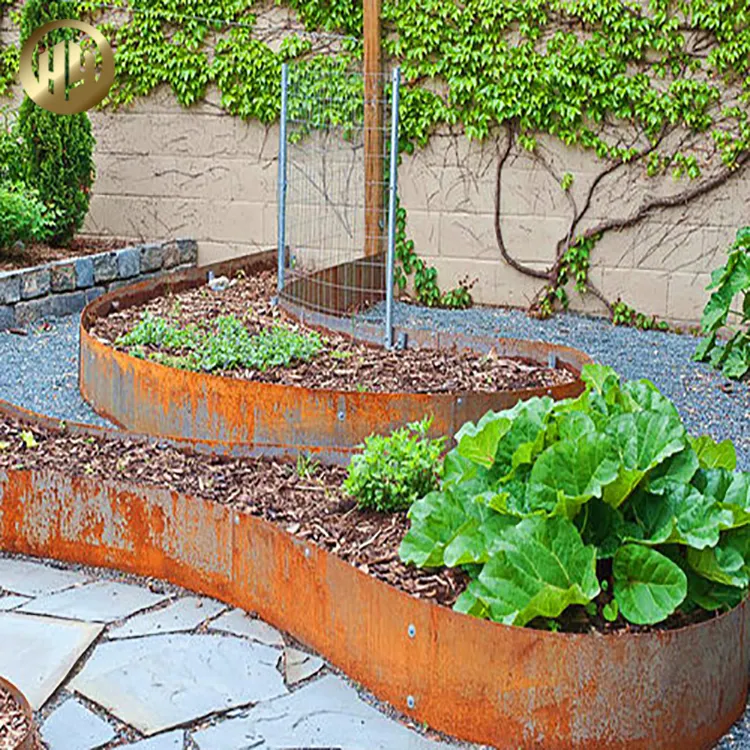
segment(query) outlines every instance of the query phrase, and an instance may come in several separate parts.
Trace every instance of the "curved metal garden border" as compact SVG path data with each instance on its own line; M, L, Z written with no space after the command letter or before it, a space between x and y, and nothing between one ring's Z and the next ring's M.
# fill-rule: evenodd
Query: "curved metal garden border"
M560 386L490 393L428 394L348 392L261 383L194 372L186 372L129 356L96 338L89 331L96 318L165 294L204 285L207 273L224 274L241 269L248 273L274 267L274 253L265 253L240 261L178 273L167 279L151 280L109 293L86 306L81 322L80 386L83 396L98 413L125 428L152 435L203 440L214 445L217 451L237 454L306 452L331 461L342 462L352 450L373 432L384 433L429 414L433 416L433 435L454 434L463 423L478 419L489 410L502 410L533 396L549 395L556 399L579 395L583 387L580 380ZM590 359L575 349L539 342L462 336L413 330L401 330L413 343L434 348L469 348L483 353L494 349L499 355L520 356L547 363L551 359L559 366L577 373ZM313 324L335 327L335 317L308 319Z
M69 476L53 470L0 470L0 547L6 551L106 567L166 580L257 614L315 649L374 694L415 719L457 737L506 749L537 747L558 750L570 748L696 750L710 747L742 713L746 697L750 651L748 603L710 621L678 630L616 635L572 635L509 627L465 616L413 597L367 575L325 551L292 536L272 524L212 502L161 489ZM76 425L75 431L103 432ZM52 420L39 420L49 428Z

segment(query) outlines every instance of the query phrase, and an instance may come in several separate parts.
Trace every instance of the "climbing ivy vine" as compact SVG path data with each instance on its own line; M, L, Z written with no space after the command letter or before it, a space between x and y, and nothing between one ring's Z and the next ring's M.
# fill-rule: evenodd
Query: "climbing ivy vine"
M460 0L384 0L385 46L390 59L401 63L405 85L402 100L402 154L425 145L438 126L449 126L474 139L497 139L501 145L497 168L496 231L499 253L512 267L541 281L533 307L542 316L567 303L569 286L595 294L613 310L615 306L593 285L589 272L596 243L607 234L635 226L656 212L684 206L731 180L750 160L750 6L743 0ZM291 60L329 70L359 63L362 52L362 0L284 0L311 35L288 30L273 40L260 20L267 7L248 0L108 0L107 5L122 6L123 12L103 11L96 0L79 0L75 9L104 24L117 49L118 75L108 105L123 106L166 82L182 105L189 106L203 99L210 83L218 87L225 110L242 118L272 123L279 115L279 77L281 62ZM524 150L554 176L570 205L570 223L554 249L554 261L546 270L523 263L505 243L500 196L509 155ZM638 185L636 198L628 212L593 219L591 207L622 176L634 180L648 177L659 189ZM594 176L579 175L555 161L545 144L552 138L595 154L602 170ZM420 265L403 228L400 245L403 271L421 272L424 299L441 300L432 269ZM7 70L16 52L8 46L0 52L0 92L7 83Z

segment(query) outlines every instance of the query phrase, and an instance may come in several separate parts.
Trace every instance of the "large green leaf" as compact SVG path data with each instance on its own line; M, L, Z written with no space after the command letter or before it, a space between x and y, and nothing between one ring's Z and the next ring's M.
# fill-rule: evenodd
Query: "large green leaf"
M527 499L530 510L542 510L548 513L565 515L572 519L584 503L594 497L601 497L603 487L617 478L620 461L612 441L604 435L585 432L575 440L556 443L544 451L537 459L531 471Z
M472 592L483 603L493 620L508 624L523 625L538 616L554 618L572 604L586 604L598 595L600 589L596 574L596 556L594 547L584 545L575 526L565 518L557 517L550 518L536 517L523 520L518 525L505 529L498 541L498 550L485 565Z
M664 495L654 495L645 491L638 491L633 497L630 507L635 520L642 530L643 536L634 535L630 538L643 544L653 546L666 543L676 543L686 545L699 549L717 545L721 530L730 527L732 523L732 514L721 506L714 498L704 494L691 485L671 485Z
M685 431L678 417L654 411L641 411L635 414L629 413L623 414L612 419L607 426L606 433L611 439L620 458L620 466L616 480L605 488L603 498L606 502L616 508L626 499L651 469L655 468L667 458L685 449L687 439Z
M668 458L649 472L644 486L647 491L654 494L663 494L673 485L683 485L689 483L700 467L698 458L692 447L688 446Z
M400 546L399 554L403 562L421 567L439 567L443 565L445 548L452 540L458 531L469 518L463 504L449 491L431 493L414 503L409 512L411 525Z
M732 471L736 469L737 457L735 448L731 440L727 439L720 443L715 442L708 434L697 438L690 438L690 442L699 460L701 467L706 469L723 468Z
M494 465L489 473L497 481L507 481L520 466L530 464L544 447L548 418L554 406L552 399L547 398L541 399L535 398L517 404L512 410L505 412L512 421L512 425L498 445Z
M730 483L721 499L720 506L732 514L732 518L731 527L734 528L750 524L750 473L743 472L732 475Z
M613 592L621 613L630 622L641 625L654 624L664 620L677 609L687 595L687 577L680 567L667 557L653 549L635 544L628 544L618 550L613 560Z
M468 519L455 533L451 540L445 547L443 556L445 566L454 567L470 564L484 564L496 551L499 540L506 529L518 523L518 518L502 515L487 509L483 519L476 516Z
M639 530L635 524L626 520L620 510L612 507L599 499L592 499L575 519L584 543L595 546L598 559L607 559L613 557L625 538L638 534Z
M645 379L635 381L628 381L622 385L620 401L622 408L628 412L647 411L657 412L679 420L679 412L670 399L663 395L653 383Z
M501 440L511 428L512 421L506 416L490 411L482 417L476 425L470 422L464 425L456 435L457 451L462 457L489 469L495 461L498 446Z
M687 553L687 560L691 568L697 573L708 580L729 586L745 588L750 584L750 527L746 526L739 529L727 532L723 534L719 544L712 548L707 548L700 550L688 548Z

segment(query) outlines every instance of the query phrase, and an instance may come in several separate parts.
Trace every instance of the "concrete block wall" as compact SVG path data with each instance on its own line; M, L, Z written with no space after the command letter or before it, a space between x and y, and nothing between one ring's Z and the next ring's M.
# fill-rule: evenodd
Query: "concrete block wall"
M135 246L115 251L68 259L40 266L4 272L0 272L0 331L16 327L23 327L43 318L60 317L80 312L86 304L108 291L165 273L195 266L198 258L198 247L195 241L181 239Z

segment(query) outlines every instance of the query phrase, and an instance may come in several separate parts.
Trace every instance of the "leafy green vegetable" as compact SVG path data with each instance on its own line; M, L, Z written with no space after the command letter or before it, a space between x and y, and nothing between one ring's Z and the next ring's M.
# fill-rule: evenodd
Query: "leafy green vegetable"
M731 442L689 437L673 404L648 381L622 382L610 367L587 366L581 375L587 387L581 396L554 404L548 399L532 399L504 412L487 414L477 423L463 426L457 436L457 446L444 458L442 486L414 502L409 513L411 524L400 549L402 561L424 567L463 567L472 579L454 606L462 612L520 626L537 619L540 626L564 627L565 620L556 621L569 606L578 605L591 614L600 612L605 619L646 625L663 621L676 611L727 609L742 600L750 587L750 474L734 471L737 457Z
M667 557L652 549L634 544L628 544L619 549L613 560L613 569L614 595L623 616L632 623L644 625L658 623L674 612L687 596L687 579L685 573Z

